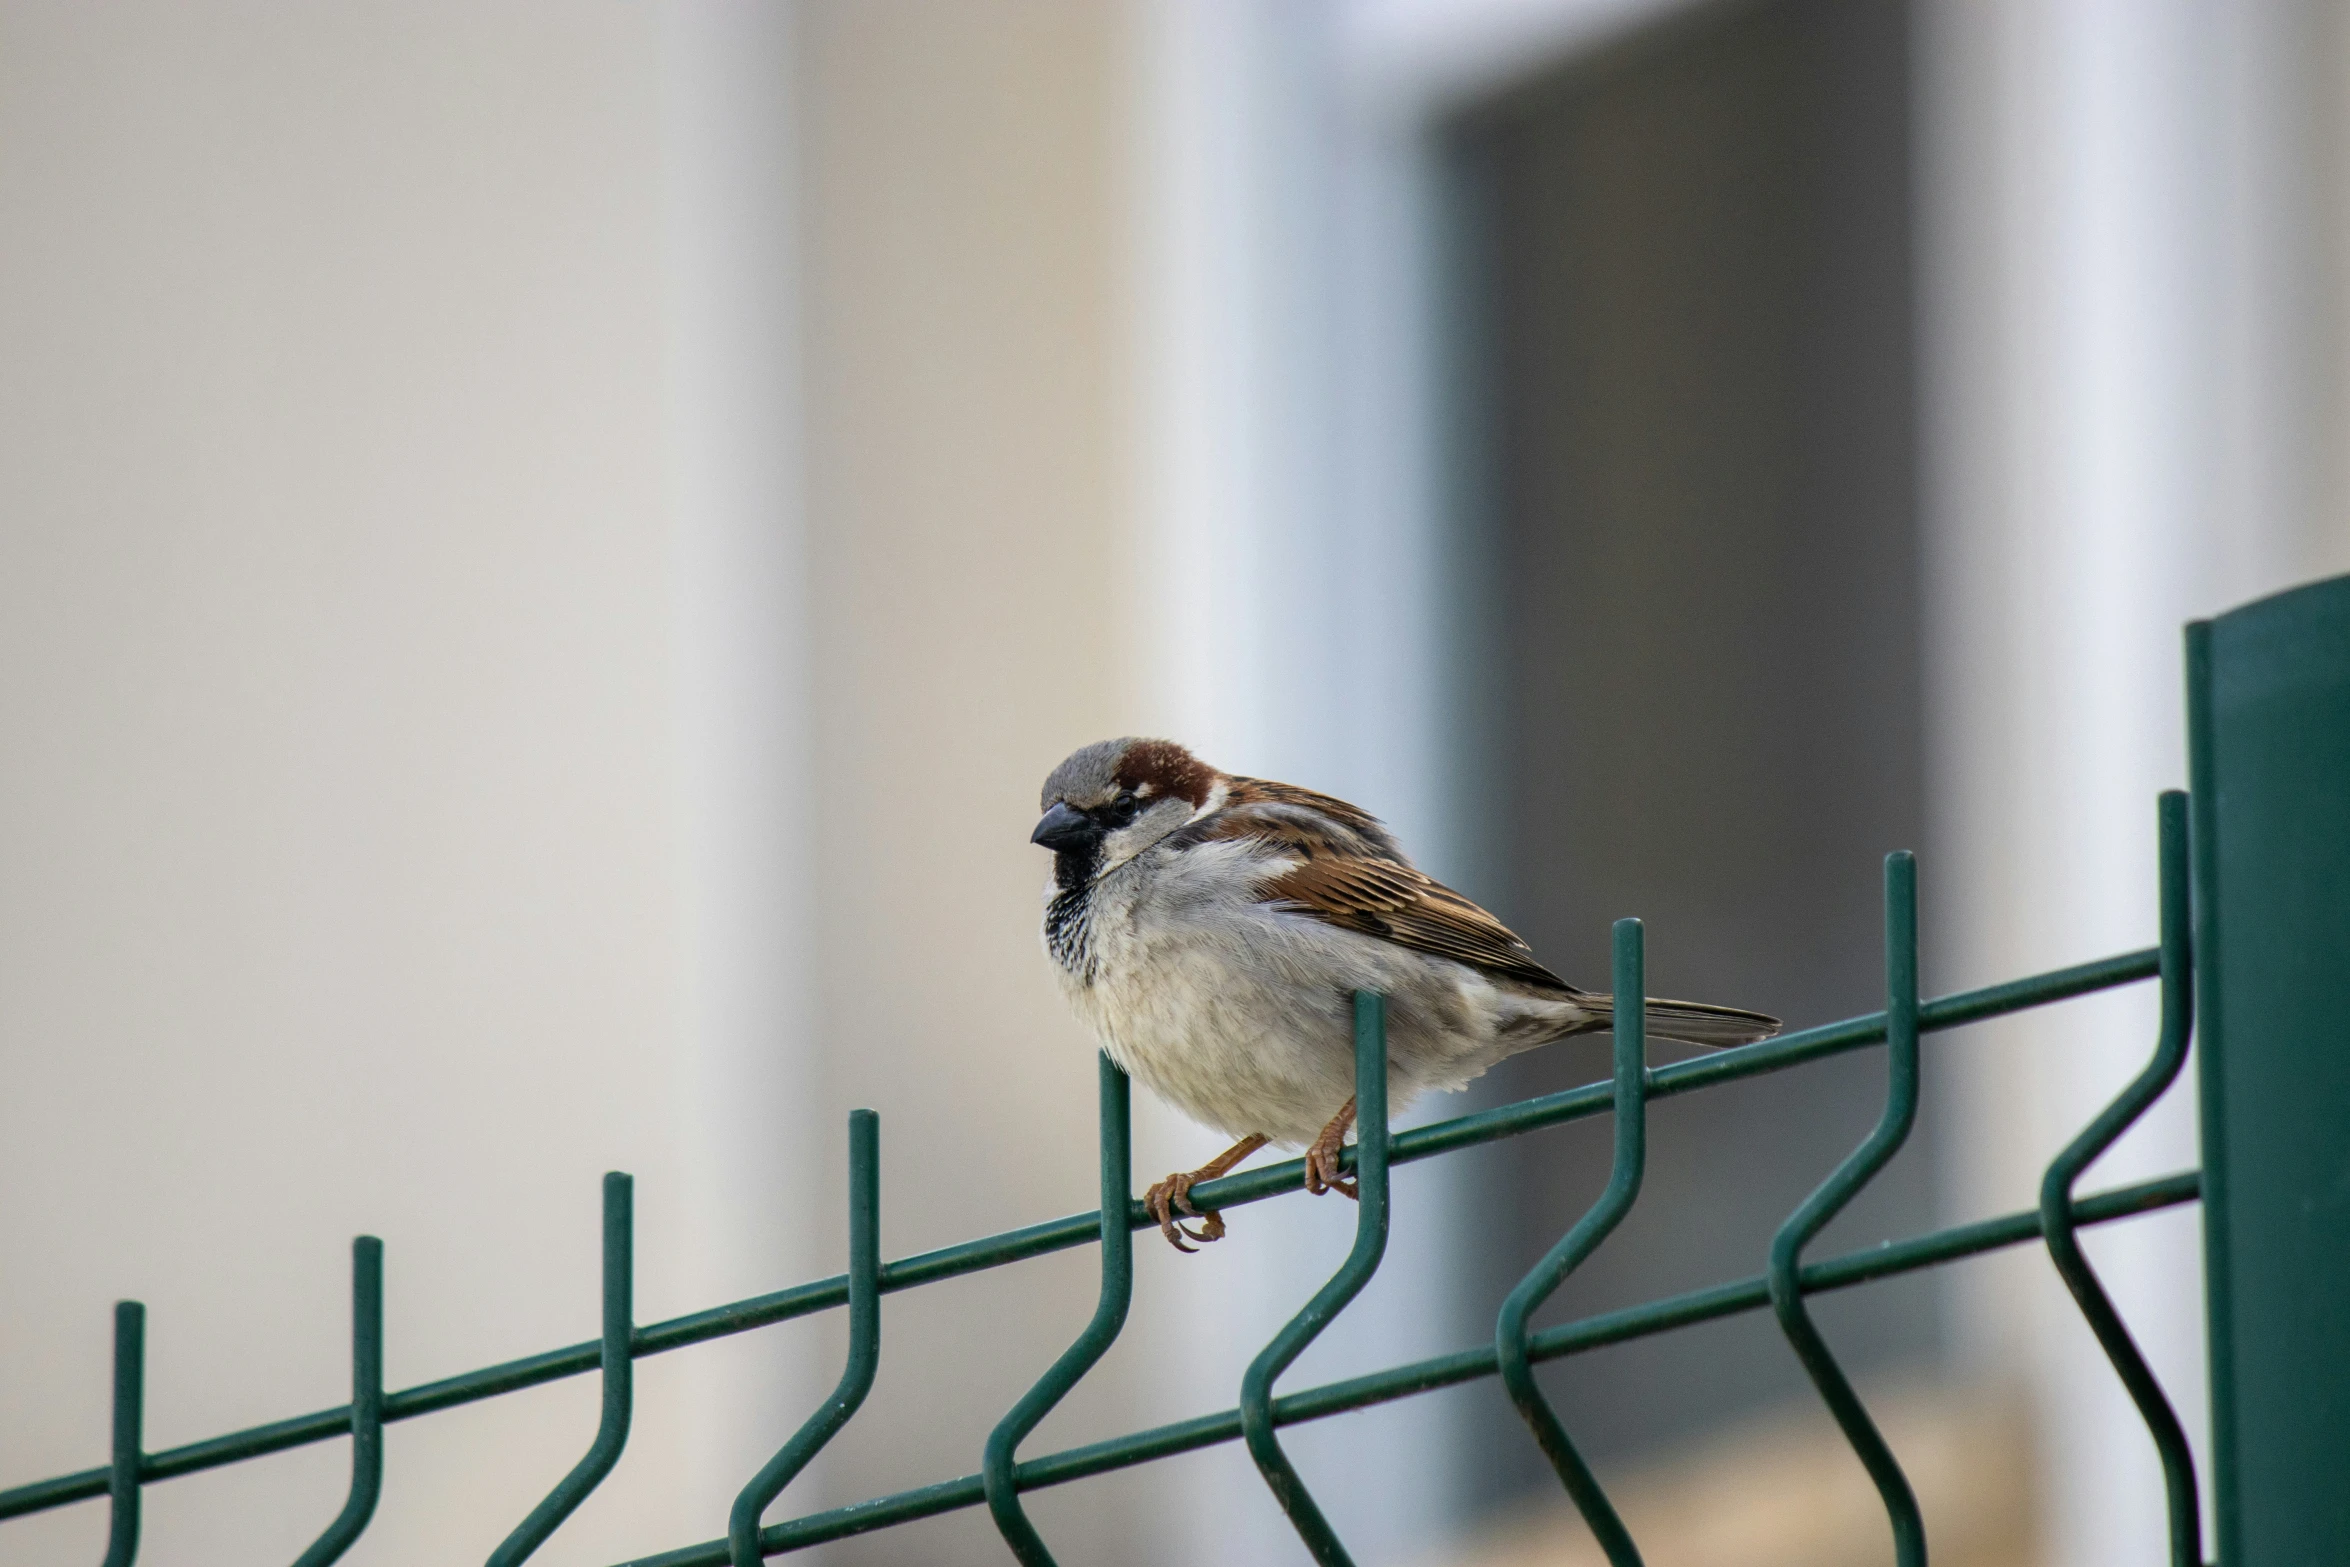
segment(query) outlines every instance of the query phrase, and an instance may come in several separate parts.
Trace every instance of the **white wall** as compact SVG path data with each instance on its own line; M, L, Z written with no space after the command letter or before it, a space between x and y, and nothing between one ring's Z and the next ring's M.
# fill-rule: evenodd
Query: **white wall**
M0 5L0 223L0 860L0 1398L0 1477L13 1484L104 1460L109 1302L149 1302L151 1449L346 1398L348 1238L365 1229L387 1240L389 1376L396 1387L594 1334L598 1174L636 1172L641 1321L815 1272L791 1247L774 1152L801 1140L784 1070L802 1034L772 964L793 925L773 796L790 801L797 743L772 656L794 616L772 546L791 514L789 466L770 463L789 352L776 307L791 282L767 188L786 63L774 32L722 7L114 5ZM391 1431L383 1508L352 1562L478 1559L586 1446L597 1398L591 1378ZM617 1476L540 1559L588 1562L719 1533L733 1478L702 1463L704 1436L762 1424L744 1406L795 1397L767 1349L645 1364L636 1434ZM145 1559L186 1563L290 1559L338 1507L348 1460L337 1443L151 1489ZM0 1526L0 1563L96 1556L104 1504Z

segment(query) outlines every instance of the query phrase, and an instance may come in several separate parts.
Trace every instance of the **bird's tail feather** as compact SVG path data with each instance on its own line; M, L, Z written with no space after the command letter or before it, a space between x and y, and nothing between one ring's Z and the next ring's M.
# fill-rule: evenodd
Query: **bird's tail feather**
M1731 1007L1653 998L1645 1000L1645 1023L1648 1036L1716 1048L1727 1048L1751 1043L1777 1035L1783 1026L1778 1019L1756 1012ZM1601 995L1579 997L1577 1003L1595 1016L1586 1028L1594 1032L1612 1025L1613 997Z

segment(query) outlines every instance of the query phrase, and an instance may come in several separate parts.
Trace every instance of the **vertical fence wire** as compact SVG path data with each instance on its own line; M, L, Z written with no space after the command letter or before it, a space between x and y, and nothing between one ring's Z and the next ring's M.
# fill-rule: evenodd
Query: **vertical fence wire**
M352 1258L352 1473L345 1504L325 1532L296 1559L295 1567L328 1567L341 1558L369 1525L379 1500L382 1477L383 1339L382 1241L363 1235L354 1239Z
M2040 1189L2041 1224L2050 1256L2144 1420L2163 1466L2171 1567L2197 1567L2201 1560L2200 1517L2192 1452L2174 1410L2086 1258L2077 1236L2072 1191L2082 1175L2168 1088L2183 1068L2191 1035L2193 996L2187 797L2176 790L2163 793L2159 806L2160 926L2160 1022L2155 1052L2141 1072L2048 1167Z
M1906 850L1887 856L1884 873L1888 1083L1884 1112L1869 1136L1791 1216L1772 1239L1767 1276L1770 1298L1785 1336L1880 1492L1893 1532L1898 1567L1925 1567L1926 1542L1917 1500L1899 1464L1808 1314L1799 1277L1803 1249L1896 1154L1914 1124L1919 1097L1918 1026L1919 1016L1915 860Z
M109 1532L103 1567L133 1567L140 1535L143 1452L144 1339L145 1309L140 1301L117 1301L114 1317Z
M1301 1311L1270 1340L1244 1374L1238 1405L1245 1443L1272 1492L1320 1567L1352 1567L1352 1560L1278 1442L1272 1416L1272 1384L1356 1296L1378 1268L1388 1235L1387 1051L1385 997L1359 990L1354 997L1354 1047L1356 1070L1358 1209L1356 1239L1347 1259Z
M987 1505L1000 1533L1023 1567L1054 1567L1055 1560L1020 1503L1015 1467L1017 1446L1103 1356L1124 1326L1133 1292L1133 1234L1131 1226L1130 1087L1126 1074L1103 1053L1098 1060L1100 1187L1100 1287L1095 1313L1080 1335L991 1431L984 1448L981 1475Z
M848 1231L849 1235L848 1303L849 1343L845 1367L831 1397L811 1415L735 1498L730 1515L727 1543L731 1567L755 1567L764 1559L759 1530L759 1517L858 1410L876 1379L880 1346L878 1114L869 1109L857 1109L849 1117Z
M1625 1525L1534 1379L1528 1341L1530 1317L1621 1222L1636 1201L1644 1171L1646 1091L1643 930L1640 920L1623 918L1613 927L1614 1154L1610 1180L1600 1196L1560 1241L1513 1289L1497 1316L1496 1364L1507 1393L1614 1567L1641 1567L1642 1559Z
M2217 675L2212 621L2195 621L2185 628L2187 739L2192 827L2189 836L2194 1003L2202 1041L2197 1074L2205 1324L2208 1359L2208 1411L2216 1555L2228 1567L2240 1565L2241 1504L2239 1466L2230 1456L2240 1451L2235 1346L2237 1335L2234 1272L2224 1261L2234 1253L2231 1217L2238 1209L2232 1196L2227 1081L2216 1041L2223 1028L2223 990L2229 967L2223 951L2225 929L2220 921L2218 735L2213 694Z
M602 1407L598 1430L588 1452L489 1557L487 1567L514 1567L528 1559L613 1469L625 1447L631 1422L633 1354L633 1197L631 1176L611 1171L603 1180L601 1381Z

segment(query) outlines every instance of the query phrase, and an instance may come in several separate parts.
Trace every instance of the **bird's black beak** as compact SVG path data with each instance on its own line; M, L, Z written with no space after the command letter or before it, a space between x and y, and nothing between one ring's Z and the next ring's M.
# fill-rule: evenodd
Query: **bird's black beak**
M1064 802L1056 802L1044 815L1033 832L1031 842L1059 853L1080 849L1098 840L1104 832L1099 824Z

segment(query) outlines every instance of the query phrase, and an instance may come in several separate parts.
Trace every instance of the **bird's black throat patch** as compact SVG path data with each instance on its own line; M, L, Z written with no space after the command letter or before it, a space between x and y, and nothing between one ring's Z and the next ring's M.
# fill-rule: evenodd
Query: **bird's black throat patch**
M1097 835L1083 845L1056 852L1054 869L1055 883L1063 895L1091 885L1097 875L1102 856L1101 836Z
M1044 924L1045 940L1053 959L1066 971L1090 984L1093 978L1091 914L1095 880L1101 858L1101 847L1098 840L1082 848L1057 853L1055 864L1056 893L1047 906Z

